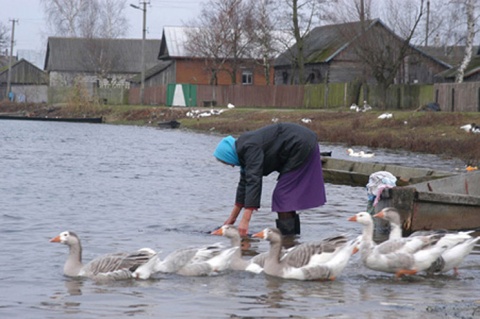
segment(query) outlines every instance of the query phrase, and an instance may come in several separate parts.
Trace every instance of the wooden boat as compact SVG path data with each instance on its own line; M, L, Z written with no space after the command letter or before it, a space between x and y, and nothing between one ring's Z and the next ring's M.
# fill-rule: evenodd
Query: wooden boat
M0 120L17 120L38 121L43 121L64 122L68 122L89 123L103 123L103 117L93 118L68 118L46 117L34 117L22 116L4 115L0 115Z
M170 121L158 122L158 126L162 128L177 128L179 127L181 123L176 120L172 120Z
M380 171L387 171L394 175L397 179L397 186L404 186L454 175L455 173L449 172L430 170L432 169L405 167L396 165L367 162L362 162L346 160L322 156L322 162L323 174L325 182L335 184L366 187L371 174Z
M375 207L375 212L379 212L383 207L394 207L398 209L401 215L404 234L406 235L418 230L446 229L451 230L473 230L480 231L480 171L475 172L470 172L402 187L396 187L384 190L381 195L378 203Z

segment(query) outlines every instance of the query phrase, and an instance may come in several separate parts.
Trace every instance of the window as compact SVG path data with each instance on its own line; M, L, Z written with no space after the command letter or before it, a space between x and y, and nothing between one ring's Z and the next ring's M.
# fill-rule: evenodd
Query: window
M242 73L242 84L245 85L252 85L253 83L253 75L252 71L248 70L244 70Z
M284 71L282 74L282 78L283 84L288 84L288 79L289 77L288 72Z

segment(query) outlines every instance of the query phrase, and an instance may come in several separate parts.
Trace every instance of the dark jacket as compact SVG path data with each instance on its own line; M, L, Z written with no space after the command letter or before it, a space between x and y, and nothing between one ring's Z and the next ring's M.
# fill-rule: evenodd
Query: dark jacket
M300 167L308 158L308 157L317 145L317 137L314 132L303 126L291 123L281 123L270 125L254 131L242 134L236 141L236 148L241 168L241 174L237 189L236 198L236 203L248 208L256 208L260 207L263 176L266 176L275 171L282 174Z

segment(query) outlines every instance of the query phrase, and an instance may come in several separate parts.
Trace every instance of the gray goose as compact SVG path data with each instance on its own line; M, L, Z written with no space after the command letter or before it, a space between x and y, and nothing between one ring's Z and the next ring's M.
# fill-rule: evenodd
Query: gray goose
M69 246L69 254L63 269L64 275L71 277L84 277L93 279L97 281L114 280L123 280L133 278L132 273L141 265L149 261L156 254L153 250L148 248L144 248L134 252L129 253L125 252L113 253L100 256L85 264L82 263L82 247L80 239L77 234L71 231L64 231L57 236L51 239L50 242L63 244Z
M415 236L438 233L442 233L446 235L439 241L439 245L447 245L447 248L435 262L433 262L431 266L425 270L427 274L440 274L453 270L454 275L458 275L458 268L465 258L471 253L474 248L476 243L480 240L480 237L473 237L469 235L472 231L448 232L444 230L438 231L426 231L416 232L410 235L410 237ZM400 215L397 209L393 207L386 207L373 216L379 218L389 221L391 228L389 239L397 239L402 238L401 222Z
M264 272L268 275L287 279L306 280L335 280L337 276L341 273L346 266L351 256L356 251L357 240L349 240L344 236L339 236L333 237L320 241L305 243L294 246L282 255L282 236L280 231L275 228L265 228L264 230L251 236L268 240L270 243L270 248L264 264Z
M225 250L222 244L214 244L209 246L194 248L184 248L173 251L162 260L157 255L141 266L136 269L132 276L138 279L147 279L158 273L173 273L184 276L205 276L216 275L228 269L232 257L239 248L233 247Z
M368 212L360 212L349 218L348 221L357 222L363 226L360 246L361 260L366 267L373 270L390 273L394 273L397 278L406 275L412 275L425 270L446 250L446 246L436 245L443 235L439 234L387 240L382 243L377 245L373 240L374 225L373 218Z
M255 256L248 260L242 258L241 245L241 237L239 232L237 228L233 225L224 225L210 234L222 236L229 238L231 242L231 247L238 247L237 251L233 255L230 264L230 269L234 270L238 270L247 271L255 273L261 273L263 269L264 262L268 254L266 253L259 254Z

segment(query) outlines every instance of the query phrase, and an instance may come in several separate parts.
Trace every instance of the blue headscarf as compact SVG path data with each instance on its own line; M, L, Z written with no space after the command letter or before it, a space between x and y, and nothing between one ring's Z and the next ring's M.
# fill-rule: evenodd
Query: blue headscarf
M231 136L226 136L228 137L223 138L218 145L213 154L217 159L228 164L234 165L236 166L240 166L240 164L237 153L236 154L235 138Z

